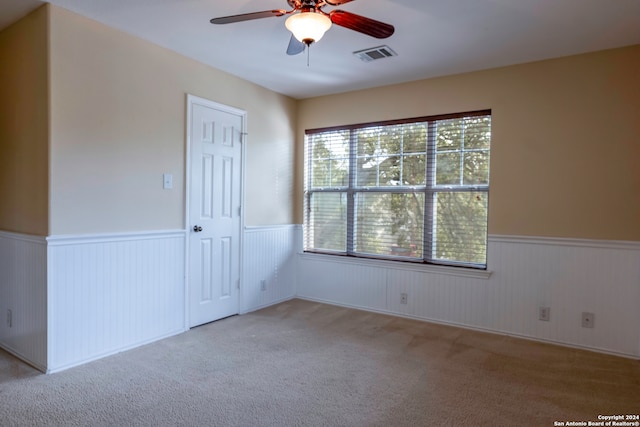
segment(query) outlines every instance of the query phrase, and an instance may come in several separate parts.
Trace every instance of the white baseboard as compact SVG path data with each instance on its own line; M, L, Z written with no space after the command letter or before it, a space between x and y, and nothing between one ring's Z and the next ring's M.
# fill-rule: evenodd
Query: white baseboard
M47 373L46 365L40 363L32 360L29 356L24 354L21 352L16 350L5 344L0 342L0 349L1 349L21 360L27 364L40 371L43 373Z
M611 355L636 360L640 360L639 356L616 352L605 349L568 344L563 342L552 340L542 339L530 336L511 333L507 331L501 331L484 328L453 322L445 322L434 319L413 316L400 314L386 310L382 310L370 309L366 307L354 305L337 303L335 301L301 297L295 297L297 299L342 307L380 314L409 319L429 323L453 327L480 332L506 336L565 347Z
M107 351L93 355L87 358L69 363L60 365L54 368L42 372L49 374L56 373L106 357L126 351L161 340L167 338L180 334L188 330L183 328L179 330L173 331L163 335L155 337L113 350Z

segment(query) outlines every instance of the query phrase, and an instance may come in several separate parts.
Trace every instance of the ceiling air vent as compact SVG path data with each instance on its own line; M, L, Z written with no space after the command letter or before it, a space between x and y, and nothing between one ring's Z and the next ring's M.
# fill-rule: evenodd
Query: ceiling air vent
M353 52L354 55L358 57L365 62L370 62L376 60L394 56L398 56L392 49L385 45L386 46L381 46Z

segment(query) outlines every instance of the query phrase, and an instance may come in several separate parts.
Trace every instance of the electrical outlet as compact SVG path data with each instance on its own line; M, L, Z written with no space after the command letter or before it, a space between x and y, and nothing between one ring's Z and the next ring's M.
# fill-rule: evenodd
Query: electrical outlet
M401 304L407 304L408 298L408 294L406 293L401 293Z
M260 286L261 291L266 291L267 284L265 279L261 280L261 288Z
M7 325L10 329L12 326L12 311L13 310L9 309L7 311Z
M582 327L585 328L594 328L594 316L596 316L592 313L587 312L583 312L582 315Z
M550 307L540 307L539 310L539 320L544 321L549 321L550 319Z

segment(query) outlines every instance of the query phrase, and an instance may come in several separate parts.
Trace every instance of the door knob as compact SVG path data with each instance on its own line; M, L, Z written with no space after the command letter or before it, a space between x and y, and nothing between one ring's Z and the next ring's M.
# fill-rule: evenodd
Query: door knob
M194 225L196 226L193 227L193 231L196 232L201 232L203 230L201 226Z

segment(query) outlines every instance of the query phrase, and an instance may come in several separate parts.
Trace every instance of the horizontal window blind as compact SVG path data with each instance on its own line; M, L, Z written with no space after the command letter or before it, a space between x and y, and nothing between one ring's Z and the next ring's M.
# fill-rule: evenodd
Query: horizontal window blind
M305 187L304 250L352 256L376 257L406 261L458 265L486 268L486 258L491 130L491 111L477 112L312 130L305 132Z

